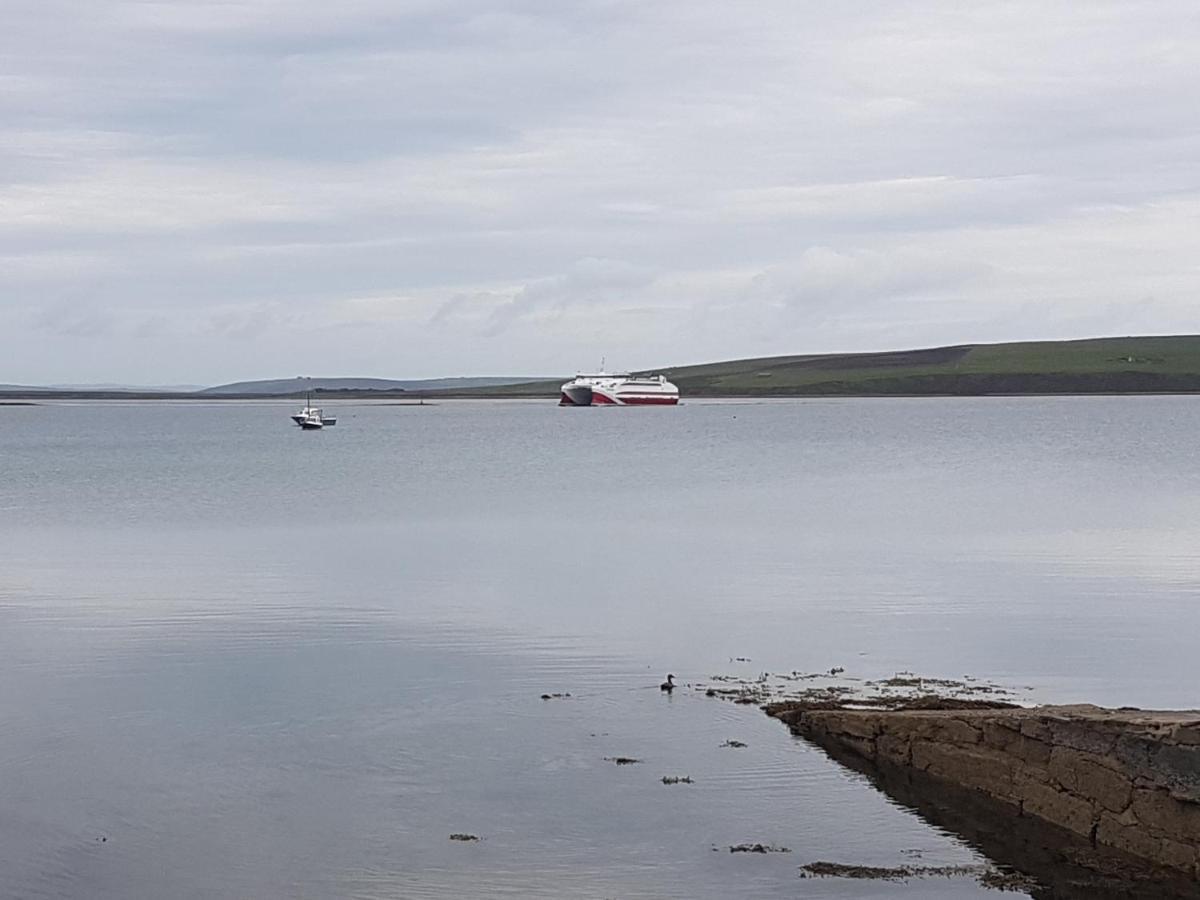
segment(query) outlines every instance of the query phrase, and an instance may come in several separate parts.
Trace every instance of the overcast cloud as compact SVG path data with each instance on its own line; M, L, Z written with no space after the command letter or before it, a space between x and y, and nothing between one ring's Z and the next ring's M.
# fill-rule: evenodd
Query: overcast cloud
M643 367L755 355L906 347L970 341L1200 330L1200 6L1193 2L982 3L677 0L338 0L7 0L0 37L0 382L213 382L304 373L415 377L453 374L564 373L598 364Z

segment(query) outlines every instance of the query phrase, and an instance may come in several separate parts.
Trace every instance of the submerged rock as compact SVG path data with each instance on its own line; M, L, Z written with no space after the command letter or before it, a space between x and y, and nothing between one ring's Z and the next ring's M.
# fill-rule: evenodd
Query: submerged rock
M1041 884L1036 880L1024 874L1015 872L1004 872L993 869L989 869L980 875L978 880L981 885L1000 891L1007 891L1031 893L1042 888Z
M917 878L946 877L974 877L980 885L994 890L1030 893L1044 889L1042 885L1031 877L1018 873L1006 872L987 866L972 865L879 867L818 861L800 867L801 877L825 877L864 880L904 881Z
M994 876L994 884L987 885L1003 889L1013 889L1000 886L1006 883L1002 874L986 867L974 865L940 866L914 866L878 867L835 863L823 861L819 861L799 867L803 875L811 876L874 880L902 881L915 877L941 877L974 876L982 880L986 876ZM1030 882L1026 879L1026 887Z
M729 852L734 853L754 853L758 854L777 853L791 853L790 848L768 844L756 843L743 843L745 844L734 845L729 847Z

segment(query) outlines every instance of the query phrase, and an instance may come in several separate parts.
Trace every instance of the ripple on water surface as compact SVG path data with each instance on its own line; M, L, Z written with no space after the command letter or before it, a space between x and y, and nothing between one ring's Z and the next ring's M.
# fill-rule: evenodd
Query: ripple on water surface
M291 405L222 405L220 430L194 406L37 407L0 429L4 562L0 574L0 891L23 897L237 896L242 897L988 897L970 878L878 883L799 878L798 865L817 860L884 866L980 862L970 848L893 803L758 712L690 689L715 674L850 668L856 677L882 678L901 670L1038 685L1039 696L1147 706L1188 704L1200 667L1194 647L1200 476L1191 458L1200 405L1177 398L1139 400L689 404L662 415L564 415L541 405L453 405L415 411L365 405L341 410L339 427L310 441L285 420ZM655 480L562 477L579 459L654 460ZM728 846L751 841L789 847L791 854L729 854ZM683 686L667 697L657 687L669 670Z

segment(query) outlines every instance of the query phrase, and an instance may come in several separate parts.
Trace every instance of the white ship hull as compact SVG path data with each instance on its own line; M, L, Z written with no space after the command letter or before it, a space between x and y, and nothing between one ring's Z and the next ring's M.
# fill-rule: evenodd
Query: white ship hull
M637 377L622 375L602 374L596 375L581 375L561 386L560 406L620 406L675 405L680 401L677 387L661 376Z

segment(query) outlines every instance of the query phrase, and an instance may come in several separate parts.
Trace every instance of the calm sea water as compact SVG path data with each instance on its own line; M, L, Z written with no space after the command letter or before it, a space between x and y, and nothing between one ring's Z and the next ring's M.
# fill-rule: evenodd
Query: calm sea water
M1029 687L1037 700L1190 707L1199 704L1200 400L1186 397L689 403L673 409L560 410L551 403L448 403L422 407L339 404L337 427L307 434L290 424L291 404L53 404L0 410L0 896L17 898L774 897L992 897L967 879L874 884L798 878L797 865L819 859L875 865L979 862L972 849L891 802L759 713L683 690L667 698L656 687L668 670L685 683L712 675L846 667L848 675L971 675ZM747 841L788 845L791 854L730 855L727 846ZM695 785L663 786L662 775L691 775ZM619 768L603 758L620 754L644 761ZM449 842L451 832L477 833L480 843Z

